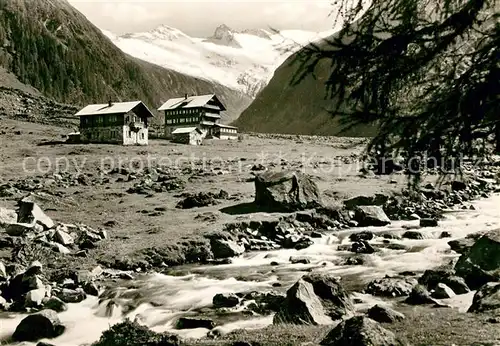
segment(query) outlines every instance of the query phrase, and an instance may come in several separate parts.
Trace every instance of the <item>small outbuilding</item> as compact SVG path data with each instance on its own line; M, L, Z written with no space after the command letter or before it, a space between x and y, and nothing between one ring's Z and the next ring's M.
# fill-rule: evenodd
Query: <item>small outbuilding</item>
M201 145L204 135L202 131L197 127L185 127L183 128L177 128L171 132L172 138L172 142L177 143L193 145Z
M219 124L215 124L212 129L211 133L213 137L220 139L237 139L238 137L237 127L235 127L227 125Z
M66 142L69 143L80 143L80 132L72 132L67 135L67 139Z

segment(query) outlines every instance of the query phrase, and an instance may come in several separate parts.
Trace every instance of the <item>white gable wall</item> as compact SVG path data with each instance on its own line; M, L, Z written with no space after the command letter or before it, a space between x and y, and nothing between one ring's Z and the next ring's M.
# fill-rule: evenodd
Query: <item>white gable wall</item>
M129 126L124 124L123 129L123 145L148 145L148 130L147 128L143 128L137 131L131 130Z

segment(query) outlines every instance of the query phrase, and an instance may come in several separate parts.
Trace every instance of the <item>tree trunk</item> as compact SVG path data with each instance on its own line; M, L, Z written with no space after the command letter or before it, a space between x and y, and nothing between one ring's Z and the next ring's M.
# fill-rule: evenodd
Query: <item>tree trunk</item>
M500 123L498 123L496 124L495 133L495 152L496 154L500 154Z

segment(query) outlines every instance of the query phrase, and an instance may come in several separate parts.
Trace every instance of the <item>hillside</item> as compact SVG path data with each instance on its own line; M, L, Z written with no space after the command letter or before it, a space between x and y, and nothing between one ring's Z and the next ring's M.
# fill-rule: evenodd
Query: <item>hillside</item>
M89 103L106 102L110 98L117 100L141 99L153 110L169 98L185 94L216 93L226 105L228 110L226 121L234 120L251 101L249 97L239 92L218 84L205 81L154 65L126 55L80 13L64 0L5 0L0 2L0 66L14 73L21 82L29 85L60 102L78 105Z
M299 30L283 30L279 32L271 32L263 29L245 30L238 31L223 24L217 27L213 35L207 38L192 37L177 29L163 24L150 32L133 33L117 36L110 32L102 31L108 38L124 52L132 56L176 71L188 75L215 82L242 92L253 98L268 82L274 71L278 67L292 54L308 43L331 34L332 30L325 32L318 32Z
M324 59L316 66L314 74L310 74L297 85L291 85L292 80L299 70L300 64L296 57L303 52L300 50L288 58L275 72L269 83L256 97L254 101L241 115L234 123L242 130L254 132L292 134L321 135L372 136L376 128L370 126L355 128L345 131L338 116L332 116L331 110L335 108L335 100L327 99L325 84L329 75L331 61Z

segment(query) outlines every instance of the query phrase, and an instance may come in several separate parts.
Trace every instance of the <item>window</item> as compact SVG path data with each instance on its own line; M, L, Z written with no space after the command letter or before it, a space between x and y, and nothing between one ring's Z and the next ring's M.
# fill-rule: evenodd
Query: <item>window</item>
M144 139L145 138L144 133L141 133L141 138Z
M130 118L128 115L125 120L126 123L128 123L130 119Z
M131 131L128 131L128 138L131 138Z

